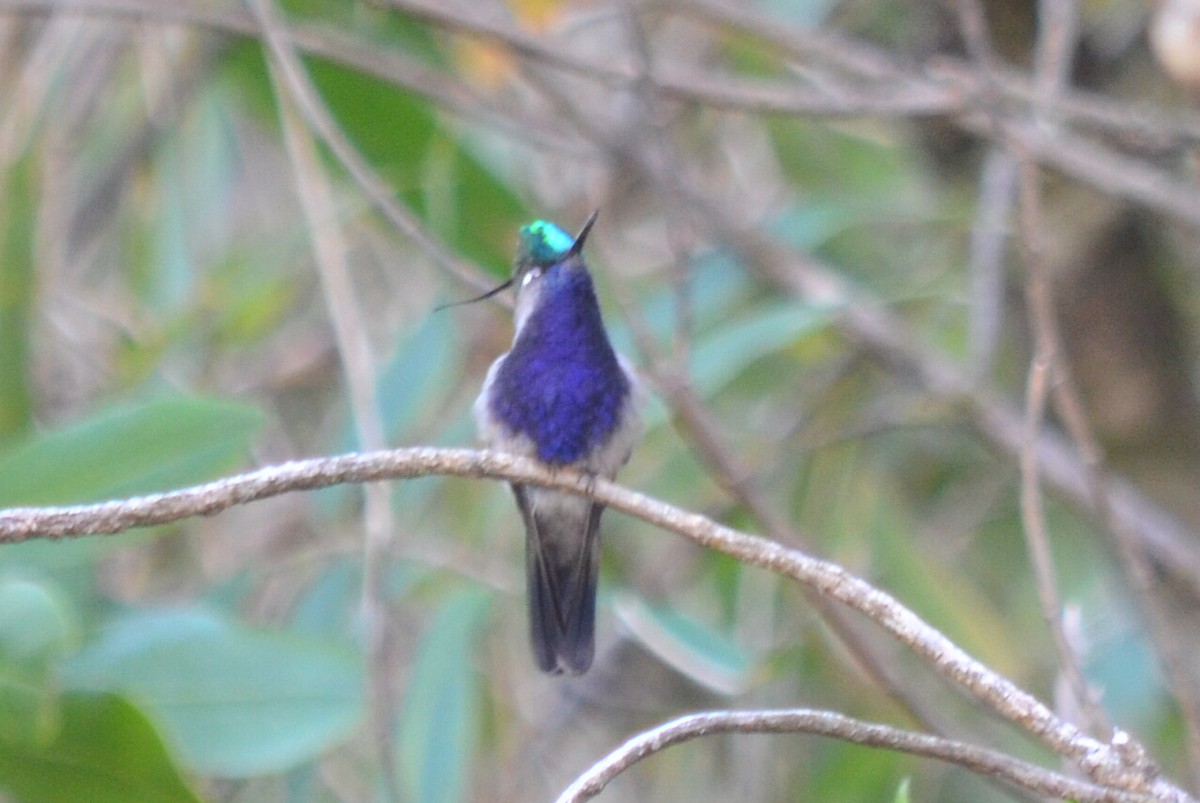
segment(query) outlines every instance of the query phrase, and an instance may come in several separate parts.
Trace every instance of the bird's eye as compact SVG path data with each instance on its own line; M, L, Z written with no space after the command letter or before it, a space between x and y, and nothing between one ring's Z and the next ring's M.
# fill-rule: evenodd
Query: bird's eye
M541 276L541 270L537 268L532 268L525 273L521 280L521 287L523 288L529 284L533 280Z

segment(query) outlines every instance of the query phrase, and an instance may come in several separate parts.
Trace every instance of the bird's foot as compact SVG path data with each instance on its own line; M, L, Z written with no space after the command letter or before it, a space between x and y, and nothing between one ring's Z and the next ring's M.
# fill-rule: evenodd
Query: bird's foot
M584 485L584 489L588 497L594 498L596 482L599 476L597 473L582 469L581 473Z

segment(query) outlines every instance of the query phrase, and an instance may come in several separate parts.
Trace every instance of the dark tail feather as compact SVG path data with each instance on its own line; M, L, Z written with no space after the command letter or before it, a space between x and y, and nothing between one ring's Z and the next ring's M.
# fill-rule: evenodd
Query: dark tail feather
M595 608L599 564L598 531L603 505L593 504L585 515L578 517L540 515L534 512L523 486L514 485L513 489L526 524L527 535L526 548L531 643L536 662L543 671L553 674L583 674L593 661Z

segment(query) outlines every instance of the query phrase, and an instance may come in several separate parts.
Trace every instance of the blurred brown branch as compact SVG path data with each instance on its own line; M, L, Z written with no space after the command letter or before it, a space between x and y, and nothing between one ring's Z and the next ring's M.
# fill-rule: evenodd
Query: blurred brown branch
M951 115L958 125L980 136L1018 144L1034 159L1104 191L1141 203L1193 225L1200 225L1200 187L1080 132L1096 126L1115 139L1144 144L1150 131L1158 150L1190 146L1200 141L1200 115L1171 115L1065 88L1055 96L1056 128L1052 135L1028 122L1037 91L1033 81L1012 73L994 77L972 64L940 57L917 71L881 49L824 32L805 29L711 0L691 0L657 7L656 13L691 14L756 33L823 69L831 63L848 75L825 74L819 86L807 87L797 80L753 79L703 72L693 64L659 64L653 79L665 96L708 107L741 112L815 116L906 116ZM297 47L386 78L468 115L507 124L508 130L524 137L549 130L545 120L532 127L455 78L348 35L310 26L286 28ZM388 7L457 34L481 38L512 49L516 55L609 85L628 87L641 79L633 66L582 57L548 40L464 8L412 0L387 0ZM149 0L0 0L0 12L50 12L132 17L201 26L243 35L257 36L258 27L248 12L214 10L191 3L160 4Z

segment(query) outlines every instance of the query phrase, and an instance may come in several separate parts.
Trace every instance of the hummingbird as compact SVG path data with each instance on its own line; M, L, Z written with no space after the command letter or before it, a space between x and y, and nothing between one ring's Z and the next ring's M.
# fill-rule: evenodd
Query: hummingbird
M540 219L520 228L512 278L488 295L516 286L515 333L511 349L492 363L474 408L479 435L493 449L533 458L552 470L564 467L611 480L629 458L642 430L640 411L641 389L629 361L614 351L606 331L592 281L581 251L598 213L592 214L574 239L554 223ZM600 554L599 525L604 506L589 498L513 482L511 487L526 530L526 561L530 635L533 654L540 669L551 674L582 675L593 662L595 606Z

